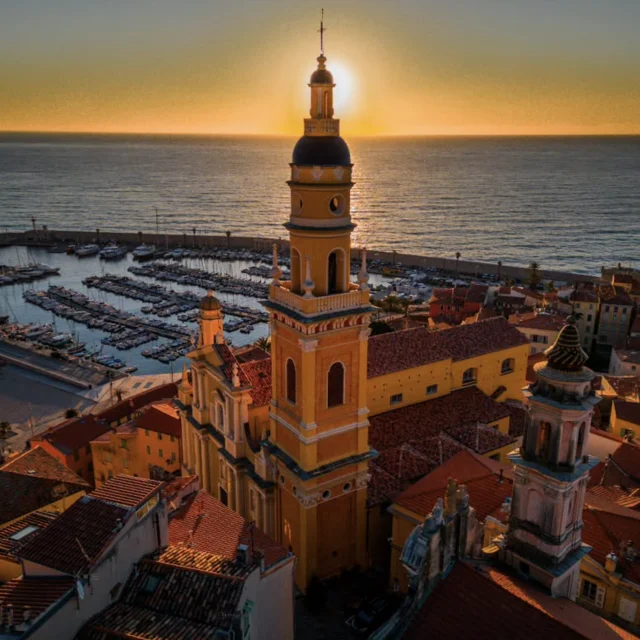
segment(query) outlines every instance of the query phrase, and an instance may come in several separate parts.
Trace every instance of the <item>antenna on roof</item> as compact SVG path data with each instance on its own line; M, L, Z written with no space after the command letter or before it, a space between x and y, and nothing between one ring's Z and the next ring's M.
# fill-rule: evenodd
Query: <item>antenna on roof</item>
M321 14L321 25L319 31L320 35L321 49L321 55L324 55L324 33L326 30L326 28L324 28L323 23L324 10L322 7Z
M81 551L88 563L91 564L91 559L86 552L83 547L79 539L76 537L75 539L80 548Z

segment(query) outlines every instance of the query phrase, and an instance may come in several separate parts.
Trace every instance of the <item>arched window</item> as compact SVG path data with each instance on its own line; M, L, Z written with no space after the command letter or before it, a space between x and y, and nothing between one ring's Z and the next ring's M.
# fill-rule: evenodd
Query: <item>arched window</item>
M462 385L471 385L476 383L477 379L477 369L473 368L469 368L463 372L462 381Z
M329 92L325 90L323 97L323 101L324 117L326 118L330 117L329 110Z
M296 369L295 364L292 359L288 358L286 365L286 398L290 403L295 404L296 402Z
M339 362L335 362L330 368L328 374L328 406L332 407L341 405L345 402L344 398L345 392L344 386L345 376L345 370L343 364Z
M337 254L334 250L329 256L328 263L328 294L334 294L338 292L338 284L337 261Z
M501 369L501 373L502 375L507 374L513 372L515 363L515 360L512 358L507 358L502 361Z
M551 425L547 422L541 422L538 433L537 454L541 459L546 460L549 454L549 450L550 430Z

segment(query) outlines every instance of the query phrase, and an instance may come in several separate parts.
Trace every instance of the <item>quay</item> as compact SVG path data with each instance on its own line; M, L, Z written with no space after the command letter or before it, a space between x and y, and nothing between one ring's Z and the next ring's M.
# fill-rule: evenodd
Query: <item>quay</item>
M95 242L97 237L104 241L109 240L135 247L142 242L158 246L179 247L241 249L265 252L271 251L272 244L277 243L281 250L288 250L289 241L279 238L265 238L245 236L225 235L158 234L147 232L124 232L100 230L90 231L33 229L22 232L0 233L0 245L21 245L33 247L48 247L64 243L88 243ZM468 260L433 256L408 254L392 251L382 251L368 248L368 256L370 260L377 260L391 264L400 263L406 267L426 269L430 268L471 277L488 274L522 280L526 279L529 271L528 266L521 266ZM546 269L541 264L540 273L544 280L599 283L601 279L599 275L582 274L564 271ZM354 258L358 259L355 250Z

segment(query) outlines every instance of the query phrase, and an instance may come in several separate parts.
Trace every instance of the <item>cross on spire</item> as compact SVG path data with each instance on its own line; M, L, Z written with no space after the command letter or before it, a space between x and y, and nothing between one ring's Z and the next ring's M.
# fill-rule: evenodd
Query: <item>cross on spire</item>
M324 10L322 7L321 14L321 25L319 31L320 35L321 49L321 55L324 55L324 32L328 29L324 28L323 23Z

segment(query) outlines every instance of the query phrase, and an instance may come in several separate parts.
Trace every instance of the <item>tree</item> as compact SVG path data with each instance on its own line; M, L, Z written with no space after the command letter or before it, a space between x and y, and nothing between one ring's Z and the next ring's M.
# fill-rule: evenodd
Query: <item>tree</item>
M230 249L230 243L231 231L227 230L229 231L226 231L227 243L227 249Z
M193 246L195 249L196 245L196 227L192 228L193 238Z
M551 280L547 282L546 287L546 291L549 293L553 293L557 291L554 284L555 283Z
M530 263L529 268L528 283L532 290L536 290L539 286L542 279L540 272L540 267L538 262L534 261Z
M455 255L456 259L456 275L460 274L459 273L459 260L461 256L461 254L458 250Z
M502 261L498 261L497 263L498 267L497 275L499 282L501 279L501 275Z
M79 415L77 410L73 408L70 408L65 411L65 417L66 419L70 419L78 416Z
M383 321L372 321L369 326L371 330L371 336L381 335L386 333L390 333L394 331L392 327L387 323Z
M270 352L271 348L271 341L270 337L261 337L255 342L255 346L267 352Z
M142 241L143 235L141 231L139 231L138 234L138 239L140 244L142 244Z

